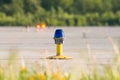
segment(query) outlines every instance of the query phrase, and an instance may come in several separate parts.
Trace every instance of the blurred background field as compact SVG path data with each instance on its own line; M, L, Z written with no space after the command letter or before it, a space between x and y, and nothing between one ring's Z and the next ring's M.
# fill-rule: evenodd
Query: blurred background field
M1 4L0 11L0 25L7 26L23 26L28 25L32 26L37 24L38 23L44 23L50 26L109 26L120 25L120 1L118 0L51 0L53 1L47 0L19 0L21 1L15 0L0 0L0 6Z

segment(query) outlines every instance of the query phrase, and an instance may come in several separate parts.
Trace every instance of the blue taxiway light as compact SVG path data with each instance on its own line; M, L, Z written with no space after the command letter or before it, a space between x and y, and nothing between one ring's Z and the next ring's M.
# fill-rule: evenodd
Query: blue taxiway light
M56 29L54 36L54 38L63 38L64 37L64 33L62 29Z

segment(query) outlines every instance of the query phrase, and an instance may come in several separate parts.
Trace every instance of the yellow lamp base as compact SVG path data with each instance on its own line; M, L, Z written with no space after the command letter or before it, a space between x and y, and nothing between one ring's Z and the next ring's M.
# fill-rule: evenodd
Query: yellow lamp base
M72 59L72 57L60 55L61 56L51 56L46 59Z

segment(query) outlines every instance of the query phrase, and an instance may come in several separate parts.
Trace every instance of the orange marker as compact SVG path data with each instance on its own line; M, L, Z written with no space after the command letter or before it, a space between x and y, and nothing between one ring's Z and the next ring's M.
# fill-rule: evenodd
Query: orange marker
M41 26L43 29L46 28L46 24L42 24Z
M36 26L37 29L41 28L41 26L42 25L38 24Z

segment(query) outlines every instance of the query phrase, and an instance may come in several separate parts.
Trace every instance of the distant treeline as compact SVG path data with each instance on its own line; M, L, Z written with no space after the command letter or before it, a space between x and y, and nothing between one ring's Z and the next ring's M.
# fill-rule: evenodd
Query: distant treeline
M23 26L28 25L32 26L37 24L38 23L45 23L50 26L107 26L120 25L120 0L0 0L0 25L3 26L5 25L10 26Z

